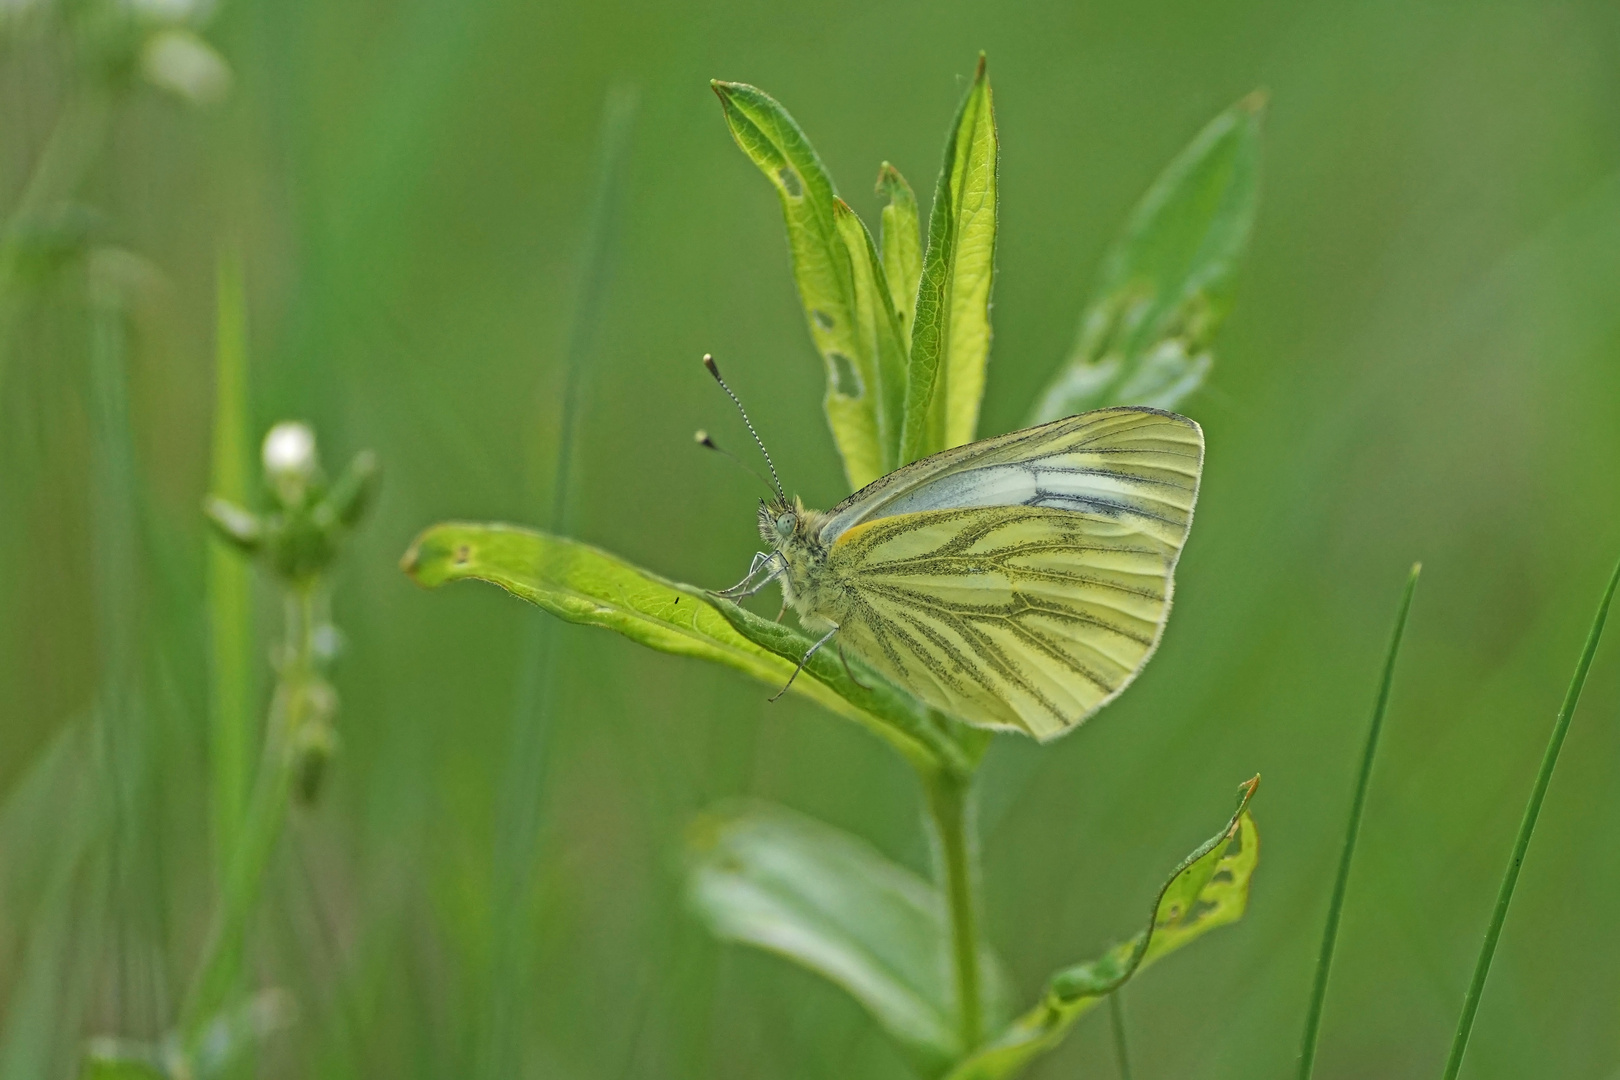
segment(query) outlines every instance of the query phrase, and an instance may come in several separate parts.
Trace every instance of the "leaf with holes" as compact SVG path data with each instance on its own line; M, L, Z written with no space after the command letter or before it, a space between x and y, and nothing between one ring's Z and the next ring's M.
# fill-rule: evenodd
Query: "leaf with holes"
M1033 1060L1058 1046L1078 1019L1147 966L1212 930L1240 919L1245 910L1252 876L1258 860L1258 831L1247 808L1260 782L1257 776L1241 786L1238 807L1224 828L1189 855L1170 877L1155 898L1147 929L1094 960L1062 970L1050 978L1044 1000L955 1068L947 1080L999 1080L1016 1075Z
M802 130L778 102L752 85L712 81L734 140L777 190L784 214L795 279L815 346L825 362L828 384L824 405L852 487L861 487L897 467L898 419L904 393L904 370L887 370L886 350L898 350L900 333L880 262L869 270L868 238L855 236L846 219L854 215L839 202L832 180Z

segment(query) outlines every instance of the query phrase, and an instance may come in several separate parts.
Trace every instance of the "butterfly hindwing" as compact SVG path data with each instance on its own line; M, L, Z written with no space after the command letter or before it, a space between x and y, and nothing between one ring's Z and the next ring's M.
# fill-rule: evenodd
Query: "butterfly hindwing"
M1077 416L936 455L876 482L831 512L821 536L833 533L825 572L840 586L839 639L926 700L974 724L1018 728L1045 739L1072 728L1120 692L1151 656L1168 615L1175 567L1191 521L1202 461L1202 434L1195 423L1177 415L1142 409L1110 409Z

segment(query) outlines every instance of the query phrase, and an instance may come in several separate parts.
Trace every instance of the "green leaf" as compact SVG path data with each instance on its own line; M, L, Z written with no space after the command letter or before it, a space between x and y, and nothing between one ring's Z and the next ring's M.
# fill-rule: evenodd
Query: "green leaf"
M693 907L717 937L775 952L834 981L862 1003L924 1076L939 1076L962 1056L949 973L951 938L944 904L932 884L888 860L859 839L784 808L755 804L725 808L701 817L690 831L691 865L687 891ZM984 972L983 1010L999 1022L1005 1015L999 965L987 950L980 961Z
M904 347L909 355L922 261L918 208L912 188L898 171L887 161L880 168L876 192L887 201L881 212L881 242L882 260Z
M998 147L991 90L982 53L973 82L963 99L948 139L932 209L913 325L901 465L945 448L970 442L975 436L991 336L989 307L996 235Z
M898 467L899 434L903 420L904 388L907 371L907 355L901 328L879 252L863 222L841 199L835 202L835 219L850 262L853 283L858 355L871 358L881 393L874 400L878 410L878 426L881 442L880 472L870 477L850 475L857 489Z
M953 1070L948 1080L997 1080L1015 1075L1032 1061L1060 1044L1076 1020L1148 965L1211 930L1242 918L1258 856L1258 833L1248 807L1260 780L1257 776L1241 786L1238 807L1224 828L1192 853L1172 874L1155 899L1147 929L1096 959L1058 972L1050 979L1044 1000Z
M1201 385L1213 362L1211 342L1230 305L1236 271L1248 242L1258 202L1260 141L1265 96L1255 92L1219 115L1171 162L1136 207L1104 260L1099 283L1082 317L1078 339L1071 356L1041 396L1030 421L1037 423L1116 404L1172 408Z
M869 294L873 283L862 284L865 244L853 245L839 223L839 204L832 180L801 129L783 107L763 91L746 84L712 81L735 142L775 186L782 204L795 277L813 341L825 363L828 383L824 406L851 483L856 489L894 469L899 435L890 425L903 399L904 387L886 379L876 338L890 334L898 341L899 336L880 263L870 275L880 286L881 304ZM881 334L863 332L861 310L866 307L869 323L886 304L892 326L880 327Z
M607 628L658 651L710 660L740 671L778 689L786 684L812 641L792 628L760 617L693 586L670 582L589 545L509 525L452 522L430 527L419 536L400 562L403 570L426 588L466 579L487 581L568 621ZM959 726L925 706L855 658L848 658L848 671L834 648L816 652L790 689L876 732L916 764L962 772L970 768L970 755L982 754L988 736Z

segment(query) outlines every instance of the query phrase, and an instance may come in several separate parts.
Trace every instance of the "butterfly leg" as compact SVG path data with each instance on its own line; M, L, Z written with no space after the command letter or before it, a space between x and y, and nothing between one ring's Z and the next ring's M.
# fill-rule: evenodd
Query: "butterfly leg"
M855 675L848 662L840 643L837 647L838 654L847 675L856 686L864 690L870 690L871 688L859 680Z
M738 600L751 596L765 588L786 570L786 563L777 552L767 553L757 552L752 561L750 570L743 580L728 589L716 592L713 594L727 599Z
M835 626L808 649L800 661L786 684L774 695L767 700L774 702L785 694L800 673L814 654L835 635L839 627Z

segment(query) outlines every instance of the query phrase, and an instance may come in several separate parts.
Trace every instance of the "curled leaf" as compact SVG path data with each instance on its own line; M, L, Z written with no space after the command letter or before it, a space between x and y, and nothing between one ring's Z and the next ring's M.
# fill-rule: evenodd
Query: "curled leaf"
M1000 1080L1017 1074L1032 1061L1060 1044L1077 1019L1149 964L1212 930L1240 919L1246 907L1250 883L1258 858L1258 832L1247 807L1260 782L1258 776L1242 784L1238 806L1224 828L1195 850L1174 871L1156 897L1146 929L1096 959L1057 972L1050 978L1045 999L954 1069L947 1080Z

